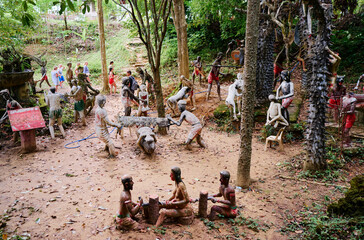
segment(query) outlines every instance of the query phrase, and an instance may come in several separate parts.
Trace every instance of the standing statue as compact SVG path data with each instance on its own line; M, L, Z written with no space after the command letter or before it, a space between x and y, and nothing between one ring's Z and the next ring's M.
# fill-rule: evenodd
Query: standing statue
M72 63L68 62L70 63L67 63L67 67L68 67L66 74L66 79L70 87L71 88L72 88L73 78L73 76Z
M342 98L346 95L346 88L343 84L344 78L346 76L337 76L335 84L332 90L332 92L329 101L329 108L334 111L334 121L337 122L338 120L339 113L339 109L341 105Z
M131 82L129 77L123 77L122 80L122 89L121 91L122 101L124 108L124 112L125 116L130 116L131 114L131 104L132 102L139 106L138 101L143 101L145 100L141 100L133 94L133 92L131 89Z
M238 107L238 115L242 114L241 113L241 101L240 97L242 96L243 86L244 82L243 81L242 76L239 72L238 77L238 79L232 84L229 86L229 90L228 95L225 102L226 104L229 108L230 112L230 116L233 117L234 120L238 120L236 114L235 101L235 97L237 97Z
M160 214L156 223L156 227L158 227L162 224L166 217L178 218L179 217L188 217L193 215L193 210L190 204L190 199L185 185L182 180L181 173L181 169L178 167L172 167L170 175L171 180L175 182L176 187L172 195L169 200L161 203L160 208L159 214Z
M349 133L354 123L356 118L355 113L355 106L357 102L357 100L354 96L354 92L349 92L348 95L343 98L343 111L344 115L343 120L344 127L343 136L343 141L345 145L345 146L349 147L351 143L350 135Z
M3 115L0 120L0 124L4 122L8 117L8 111L13 110L21 109L22 107L17 101L12 98L8 89L5 89L0 91L0 97L1 95L6 102L6 106L5 109L6 109L5 113ZM15 144L18 140L19 136L19 131L14 131L13 134L12 142Z
M97 106L97 108L95 112L95 124L96 134L100 140L104 142L106 144L105 146L105 150L110 152L109 153L109 157L113 158L118 154L115 152L115 148L109 134L107 127L108 125L111 126L116 127L120 129L122 125L115 123L111 122L108 118L107 112L104 108L104 106L106 102L106 97L102 95L98 95L96 98Z
M202 61L200 56L198 56L197 59L192 62L192 64L194 68L193 75L192 73L192 77L193 85L195 81L195 77L198 76L199 78L199 82L201 86L201 84L202 76L205 80L205 72L203 70L202 65Z
M79 71L77 76L78 84L82 89L84 93L85 109L85 115L86 117L90 113L93 108L95 104L95 96L96 96L101 92L98 90L93 88L89 82L87 80L87 75L83 73L82 72L82 67L78 67Z
M235 218L238 214L237 206L236 205L235 192L234 188L229 185L230 173L227 171L221 171L220 174L220 182L221 184L219 189L219 193L215 194L210 198L209 199L214 203L220 203L223 205L216 205L212 206L211 211L208 217L210 221L212 221L216 219L216 215L219 214L225 217L231 218ZM222 197L225 199L223 200L218 200L214 198L216 197Z
M271 102L269 108L267 112L267 120L265 125L270 125L274 123L274 128L277 128L278 124L283 124L281 125L288 126L289 124L289 119L285 119L282 114L281 111L281 104L277 102L277 101L274 95L269 95L269 99Z
M70 95L70 96L74 98L75 101L74 106L74 120L76 124L79 116L81 119L82 125L85 126L86 126L86 122L84 110L85 106L85 103L83 97L84 97L84 93L81 87L77 85L77 81L76 80L72 80L72 84L71 82L70 86L74 85L73 86L71 90Z
M53 125L55 124L56 120L59 128L63 136L64 137L65 137L65 133L64 129L62 125L62 111L61 107L62 95L58 93L56 93L56 88L51 86L49 94L45 96L46 103L49 105L49 129L53 140L55 137L54 129Z
M167 105L171 110L173 114L173 116L177 116L176 112L175 111L176 106L178 101L188 98L189 95L192 89L186 86L184 87L182 87L177 93L177 94L167 99Z
M208 78L208 92L206 98L206 100L209 100L209 98L211 91L213 81L215 80L217 84L217 91L219 98L220 102L222 100L221 97L220 88L219 75L226 75L221 73L220 74L221 62L223 57L223 53L219 52L217 57L215 61L213 62L211 71L210 72Z
M151 95L151 99L155 99L154 94L154 86L153 88L154 82L153 77L148 73L146 68L144 72L139 66L136 70L136 71L139 75L142 80L142 84L146 85L147 87L147 93Z
M139 97L140 101L139 102L138 114L137 115L138 117L143 116L147 117L148 113L149 109L150 111L149 104L149 98L148 93L146 90L146 85L142 84L140 86Z
M152 154L155 150L155 144L157 141L155 134L151 128L149 127L142 127L138 129L137 134L138 138L137 143L138 147L142 150L147 154Z
M331 75L329 78L331 85L334 85L336 81L337 76L337 72L341 61L341 59L339 56L339 54L334 52L326 46L325 49L329 52L328 59L330 63L328 67L328 69L331 74Z
M46 67L47 61L46 62L45 60L41 66L41 71L42 77L40 81L39 88L40 86L40 89L42 84L45 80L46 82L47 83L49 87L51 87L50 83L49 83L47 75L47 71Z
M124 189L120 197L120 208L116 219L117 229L122 230L138 230L142 229L142 227L139 223L132 219L138 214L138 213L142 204L143 204L143 200L140 198L139 204L132 201L131 189L132 191L134 183L132 177L129 175L124 175L121 180L124 187Z
M178 126L180 126L185 119L187 123L192 124L192 128L185 143L186 143L186 147L187 149L191 149L191 145L192 141L196 138L197 143L202 147L205 148L206 146L201 136L202 126L198 118L192 113L186 110L186 104L187 104L185 100L182 100L178 101L178 107L181 114L179 121L174 121L168 114L167 119L169 120L174 124Z
M182 86L189 87L191 89L189 95L190 101L192 105L192 107L191 111L197 110L196 109L196 102L194 92L194 83L195 82L191 81L182 75L181 74L181 78L180 76Z
M276 92L276 97L277 101L282 99L282 113L285 118L289 121L289 117L288 108L292 101L293 101L294 89L294 85L291 81L290 79L290 75L289 71L285 70L283 70L280 75L280 81L281 83ZM282 96L279 96L281 92Z

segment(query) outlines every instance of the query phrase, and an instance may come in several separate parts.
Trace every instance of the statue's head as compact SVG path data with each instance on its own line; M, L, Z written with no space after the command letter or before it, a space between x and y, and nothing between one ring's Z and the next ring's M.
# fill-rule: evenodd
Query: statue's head
M336 82L336 83L338 86L343 84L345 76L346 75L337 75Z
M182 182L181 173L181 169L178 167L172 167L171 170L171 175L170 173L171 180L175 181L177 183Z
M221 171L220 174L220 180L221 184L228 185L230 178L230 174L229 172L224 170L225 171Z
M354 92L349 92L348 95L350 97L354 97Z
M50 90L51 93L55 93L56 92L56 88L55 87L51 87Z
M181 112L185 111L187 103L185 100L179 100L177 104L178 104L178 108L180 112Z
M8 89L4 89L0 91L0 94L6 102L8 100L11 99L10 93Z
M130 84L130 80L129 77L123 77L122 80L122 85L128 86L128 88Z
M137 67L136 70L136 72L140 74L141 73L143 73L143 70L139 67Z
M290 74L288 70L283 70L280 75L281 81L281 82L283 81L290 82Z
M219 52L217 56L217 59L220 60L223 58L224 54L221 52Z
M68 65L67 66L70 68L72 67L72 63L70 62L66 64Z
M199 55L197 58L198 63L199 62L201 61L201 57Z
M132 177L130 175L126 174L127 175L122 176L121 181L124 187L124 190L131 190L133 189L133 185L134 183Z
M243 75L240 71L237 75L237 79L239 80L243 80Z
M275 95L271 94L270 94L268 98L269 98L269 101L275 101L276 99Z
M101 108L103 108L104 104L105 106L106 101L106 97L103 95L97 95L96 100L97 105Z
M145 84L141 84L140 87L140 91L145 92L147 88Z
M77 81L78 80L74 79L71 81L72 85L77 86Z

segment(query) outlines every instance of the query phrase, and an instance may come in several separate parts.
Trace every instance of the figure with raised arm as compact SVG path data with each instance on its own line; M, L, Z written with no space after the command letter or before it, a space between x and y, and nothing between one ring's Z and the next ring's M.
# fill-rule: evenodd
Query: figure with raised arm
M188 98L189 94L190 96L191 88L186 86L184 87L183 87L173 96L167 99L167 105L171 110L173 114L173 116L177 116L176 112L175 111L176 106L178 102L179 101Z
M49 129L53 140L55 137L54 128L53 126L57 120L57 124L63 136L64 137L65 137L65 133L64 129L62 125L62 109L61 107L62 95L58 93L56 93L56 89L55 87L51 87L49 92L48 95L45 95L45 100L49 107Z
M70 93L70 97L73 97L75 101L74 106L74 120L76 124L80 116L82 124L84 126L86 126L86 121L84 112L85 104L83 97L84 97L84 93L83 89L79 86L77 85L77 81L73 79L71 85L73 86Z
M346 94L346 87L343 85L344 79L345 76L337 76L335 81L336 81L334 86L330 95L329 104L329 108L333 111L334 121L336 122L338 121L339 111L340 108L342 104L342 100L343 98Z
M209 100L209 97L210 95L213 82L214 81L216 81L217 87L217 91L219 98L220 102L222 100L221 97L220 88L219 75L226 75L220 72L222 57L223 59L223 53L219 52L217 57L215 61L213 62L211 70L208 76L208 92L206 98L206 100Z

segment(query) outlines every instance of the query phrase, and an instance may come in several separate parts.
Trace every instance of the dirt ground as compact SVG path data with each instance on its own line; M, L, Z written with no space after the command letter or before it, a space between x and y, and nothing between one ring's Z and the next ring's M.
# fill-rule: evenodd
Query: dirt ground
M1 142L0 163L1 168L0 185L0 212L7 211L10 218L6 226L7 231L15 231L20 235L28 235L33 239L217 239L223 239L232 232L225 219L217 220L215 224L220 224L222 228L209 230L199 218L195 218L194 223L188 227L169 223L165 224L167 232L163 235L148 224L146 232L121 232L115 229L113 220L118 208L118 202L122 187L120 180L121 176L127 173L133 176L135 184L132 192L135 202L140 195L147 203L149 195L158 194L161 201L170 197L175 184L169 179L170 167L179 166L182 170L182 176L191 198L198 198L200 190L206 190L210 193L217 193L219 186L219 171L228 170L231 174L231 183L235 188L235 183L240 141L238 134L231 134L217 131L215 124L209 123L204 127L202 134L207 145L207 149L201 149L195 141L191 151L185 149L183 144L191 127L185 121L181 127L171 126L167 136L158 135L157 149L153 156L147 156L137 148L134 128L130 137L129 129L124 130L125 139L115 138L115 131L111 134L119 154L116 159L108 159L103 144L96 138L80 142L80 148L66 149L64 145L73 141L87 137L94 132L94 112L87 119L88 127L82 127L77 124L67 130L65 139L60 139L60 132L56 132L56 140L51 140L49 136L37 136L38 151L30 154L19 154L20 146L13 147L10 142ZM254 219L262 226L269 226L266 231L252 231L245 226L239 227L239 231L245 232L246 236L240 239L287 239L287 235L282 235L279 231L286 220L287 212L294 214L303 207L315 202L323 201L325 194L333 200L343 195L335 191L335 187L281 179L290 174L282 165L303 151L302 143L285 144L285 152L279 152L275 149L264 150L264 144L254 137L251 167L251 176L255 181L249 190L237 190L237 204L244 217ZM214 85L212 97L207 103L204 99L205 93L198 94L196 115L201 118L219 105ZM114 120L118 112L122 111L120 95L107 96L106 108L110 119ZM223 88L223 96L227 92L227 84ZM198 203L192 205L197 214ZM194 92L204 91L203 87Z

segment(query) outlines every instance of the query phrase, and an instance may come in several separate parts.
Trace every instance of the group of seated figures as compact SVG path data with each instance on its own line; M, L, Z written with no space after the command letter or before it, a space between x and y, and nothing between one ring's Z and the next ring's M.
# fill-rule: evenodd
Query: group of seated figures
M159 215L156 221L156 228L162 225L166 218L171 218L175 219L184 218L189 218L193 220L194 214L192 206L192 202L194 202L189 196L186 186L182 179L180 167L171 167L170 177L175 183L175 188L171 197L167 200L158 203L159 207ZM143 206L144 216L147 216L146 211L148 211L149 203L143 203L143 200L140 196L138 202L133 202L131 191L133 188L134 183L131 175L124 175L121 180L124 188L120 197L120 204L116 219L117 228L121 230L140 230L144 228L142 224L138 223L136 216L141 210ZM236 204L235 191L233 187L229 185L230 175L229 171L220 171L220 185L218 193L208 196L207 200L211 200L214 203L219 203L219 205L213 205L208 216L209 220L212 221L219 215L230 218L235 218L238 214L238 212ZM224 199L216 199L221 196ZM152 213L148 213L149 216Z

